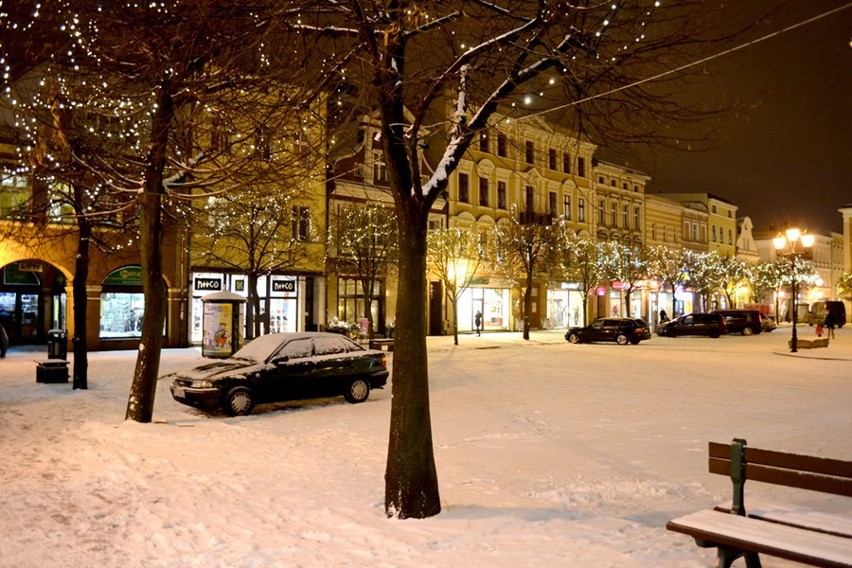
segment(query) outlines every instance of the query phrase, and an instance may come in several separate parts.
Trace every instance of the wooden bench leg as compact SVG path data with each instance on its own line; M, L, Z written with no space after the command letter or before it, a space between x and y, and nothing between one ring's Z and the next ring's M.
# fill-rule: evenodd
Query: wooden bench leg
M751 552L745 552L738 549L725 546L719 546L717 550L717 558L713 568L730 568L733 562L740 557L744 557L747 568L762 568L758 553Z

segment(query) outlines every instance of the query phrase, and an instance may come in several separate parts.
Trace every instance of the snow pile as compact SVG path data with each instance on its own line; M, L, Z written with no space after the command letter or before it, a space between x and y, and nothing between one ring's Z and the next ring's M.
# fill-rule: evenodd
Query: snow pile
M433 429L444 513L431 519L401 521L384 518L383 483L391 389L374 391L365 404L349 405L341 398L261 407L249 417L210 416L172 401L166 380L159 383L153 425L123 421L136 352L92 353L88 391L72 391L70 384L36 384L34 360L46 355L13 349L0 366L0 567L203 567L539 567L709 567L715 554L664 528L668 519L730 499L730 481L706 472L706 442L745 437L752 446L852 459L852 329L843 328L831 347L818 353L836 360L778 356L785 351L789 328L753 337L653 339L638 346L568 345L557 332L537 334L526 344L515 334L462 336L460 348L450 346L451 338L430 338ZM852 500L752 483L747 489L746 506L776 500L852 514ZM164 351L162 375L203 362L198 349ZM790 566L767 557L763 566Z

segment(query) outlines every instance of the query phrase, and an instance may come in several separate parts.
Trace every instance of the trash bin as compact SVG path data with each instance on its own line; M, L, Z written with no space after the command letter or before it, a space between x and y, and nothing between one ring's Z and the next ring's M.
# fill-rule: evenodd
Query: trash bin
M48 359L58 359L67 360L67 333L65 330L53 329L48 332Z

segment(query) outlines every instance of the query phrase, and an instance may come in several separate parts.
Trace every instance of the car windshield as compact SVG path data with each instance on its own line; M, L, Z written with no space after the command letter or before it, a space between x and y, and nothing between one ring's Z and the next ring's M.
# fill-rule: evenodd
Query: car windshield
M234 358L255 361L265 361L273 351L277 349L281 344L281 335L263 335L254 339L231 356Z

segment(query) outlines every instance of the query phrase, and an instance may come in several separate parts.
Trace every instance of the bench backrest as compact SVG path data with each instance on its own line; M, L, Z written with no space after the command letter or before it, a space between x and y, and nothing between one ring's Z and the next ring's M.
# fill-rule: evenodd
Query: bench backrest
M802 455L747 447L746 440L734 439L731 444L709 442L709 471L716 474L729 475L734 485L734 491L732 512L744 515L743 488L746 480L751 480L845 496L852 497L852 462L834 459Z

